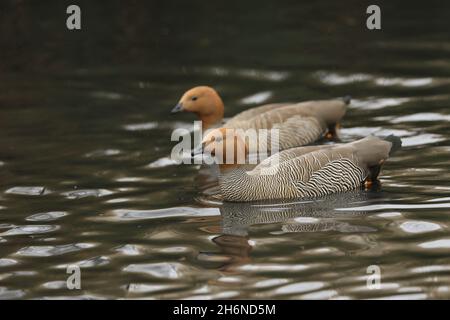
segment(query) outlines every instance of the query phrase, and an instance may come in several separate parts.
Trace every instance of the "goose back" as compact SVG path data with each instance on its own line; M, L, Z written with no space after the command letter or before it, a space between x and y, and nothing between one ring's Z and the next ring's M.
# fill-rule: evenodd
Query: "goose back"
M319 139L327 130L327 128L331 128L342 119L345 113L347 105L343 100L334 100L311 101L294 104L274 104L266 105L248 110L241 113L226 122L223 126L232 129L241 129L245 130L250 129L277 129L279 138L278 150L284 150L290 148L307 145ZM271 150L271 142L267 140L267 150Z

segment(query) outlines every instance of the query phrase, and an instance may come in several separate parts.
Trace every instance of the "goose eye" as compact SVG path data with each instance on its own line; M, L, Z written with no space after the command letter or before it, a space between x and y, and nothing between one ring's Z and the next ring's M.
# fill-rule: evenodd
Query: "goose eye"
M195 101L199 98L195 96L190 99L193 101Z

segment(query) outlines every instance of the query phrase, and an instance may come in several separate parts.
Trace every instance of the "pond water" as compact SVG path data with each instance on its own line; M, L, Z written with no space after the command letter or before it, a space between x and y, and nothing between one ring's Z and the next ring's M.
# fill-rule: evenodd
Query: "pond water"
M1 33L0 94L0 299L69 298L149 298L164 299L193 298L204 299L231 298L347 299L370 298L450 299L450 39L449 4L410 3L408 7L382 2L382 31L369 31L365 28L366 6L357 0L341 5L316 0L313 5L292 3L281 8L265 2L249 1L239 6L201 3L131 4L125 9L113 2L106 7L81 1L83 30L74 34L64 29L64 6L10 3ZM193 115L171 116L170 111L185 90L200 83L215 86L225 100L227 116L261 103L321 99L352 95L353 101L342 124L341 140L350 141L370 134L402 136L404 148L384 164L380 189L351 192L321 199L258 204L224 204L205 194L206 182L200 177L197 165L171 165L167 158L174 143L169 140L173 129L192 125ZM81 290L66 289L66 266L76 264L81 267ZM381 286L377 290L366 287L369 266L378 266L381 271Z

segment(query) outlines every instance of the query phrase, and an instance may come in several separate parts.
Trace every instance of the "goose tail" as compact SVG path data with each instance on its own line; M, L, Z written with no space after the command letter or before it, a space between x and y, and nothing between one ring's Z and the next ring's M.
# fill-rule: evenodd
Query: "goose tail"
M390 150L389 155L390 156L394 153L401 149L402 143L401 139L400 138L392 134L384 138L384 140L390 142L392 145Z
M348 105L351 103L351 99L352 99L350 95L347 95L342 98L342 99L345 104Z

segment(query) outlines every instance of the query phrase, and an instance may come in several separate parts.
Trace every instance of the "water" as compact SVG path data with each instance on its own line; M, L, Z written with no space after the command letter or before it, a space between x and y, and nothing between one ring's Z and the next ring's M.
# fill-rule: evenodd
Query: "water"
M66 10L62 5L8 4L0 38L2 44L0 106L0 299L27 298L276 298L310 299L399 298L450 298L450 172L449 96L450 80L448 3L412 3L406 8L398 4L382 2L383 31L370 32L365 29L365 6L357 0L344 5L319 2L275 7L267 3L247 1L238 6L201 3L131 4L125 8L113 2L106 7L82 1L84 29L76 34L65 30L58 15ZM174 166L166 159L171 149L170 134L175 127L190 126L192 115L172 116L168 114L184 90L198 84L212 84L223 94L227 116L259 103L303 100L353 95L353 102L343 123L342 139L348 142L372 133L381 135L393 133L402 137L406 147L387 162L381 174L380 190L359 191L312 201L260 204L223 204L204 192L206 187L195 166ZM66 289L66 266L80 264L82 290ZM374 264L381 269L381 288L373 291L366 286L367 269Z

